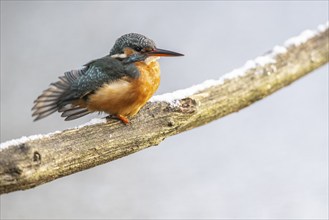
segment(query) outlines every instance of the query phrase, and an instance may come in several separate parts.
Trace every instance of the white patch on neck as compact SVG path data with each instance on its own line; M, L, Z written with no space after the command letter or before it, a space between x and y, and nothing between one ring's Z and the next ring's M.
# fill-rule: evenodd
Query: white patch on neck
M110 57L114 58L125 58L128 56L124 53L122 54L115 54Z
M153 62L157 61L157 60L161 58L158 56L151 56L147 58L143 61L148 65Z

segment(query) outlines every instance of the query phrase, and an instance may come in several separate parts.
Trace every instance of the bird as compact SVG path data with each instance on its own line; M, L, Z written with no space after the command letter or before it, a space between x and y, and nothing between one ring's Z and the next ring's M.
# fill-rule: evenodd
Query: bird
M35 122L57 111L61 114L65 121L76 119L94 112L102 112L106 113L111 117L117 118L125 124L131 123L129 118L134 117L158 89L160 82L160 68L158 60L161 56L171 57L184 56L183 54L167 50L157 48L154 41L138 33L131 33L120 36L115 42L109 54L103 57L91 61L84 65L82 69L67 71L63 75L58 77L58 81L53 83L37 97L32 108L32 116Z

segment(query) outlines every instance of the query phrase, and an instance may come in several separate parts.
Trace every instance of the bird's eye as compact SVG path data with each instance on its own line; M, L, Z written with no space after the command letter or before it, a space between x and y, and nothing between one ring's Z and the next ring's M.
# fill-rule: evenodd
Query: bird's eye
M134 47L133 49L138 52L141 52L142 50L142 48L140 47Z
M148 52L150 52L154 50L151 48L144 48L140 51L143 53Z

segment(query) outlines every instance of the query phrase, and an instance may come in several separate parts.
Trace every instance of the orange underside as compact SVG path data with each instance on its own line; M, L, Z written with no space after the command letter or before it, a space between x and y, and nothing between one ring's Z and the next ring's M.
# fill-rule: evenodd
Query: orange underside
M143 62L135 63L140 72L140 75L138 79L132 79L127 77L108 84L105 84L93 94L89 96L88 101L86 104L86 108L91 111L101 111L113 115L130 116L134 116L146 102L150 99L157 89L159 85L160 81L160 70L158 62L154 61L147 65Z

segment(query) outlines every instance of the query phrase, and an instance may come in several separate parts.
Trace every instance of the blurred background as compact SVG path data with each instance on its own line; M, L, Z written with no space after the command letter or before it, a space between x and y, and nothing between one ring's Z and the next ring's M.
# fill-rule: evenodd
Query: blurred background
M287 87L241 111L196 129L168 138L156 147L152 147L129 156L76 174L65 177L26 191L15 192L1 196L1 219L44 219L159 218L224 218L241 219L292 218L323 219L328 217L328 64ZM185 58L161 58L162 80L157 95L200 83L208 79L216 79L228 72L243 65L247 60L263 54L277 45L307 29L314 29L328 20L328 1L272 1L197 2L182 1L154 2L146 1L138 2L74 1L70 2L12 1L1 1L1 142L27 135L46 133L72 127L89 121L94 115L67 123L56 113L38 122L32 122L31 109L34 99L63 73L68 70L79 68L88 61L108 54L115 40L124 33L135 32L143 34L156 41L158 47L184 53Z

